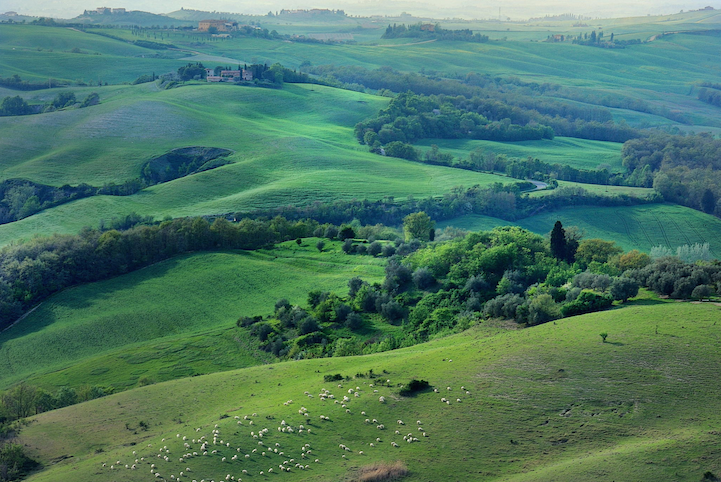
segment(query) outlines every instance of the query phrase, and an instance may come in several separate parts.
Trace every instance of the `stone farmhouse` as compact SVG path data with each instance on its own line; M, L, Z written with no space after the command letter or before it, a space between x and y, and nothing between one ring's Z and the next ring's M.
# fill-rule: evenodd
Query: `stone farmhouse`
M233 21L221 20L204 20L199 22L198 32L207 32L211 28L215 28L219 32L228 32L233 31L238 29L238 23Z
M222 70L219 75L215 75L214 69L208 68L204 70L206 70L206 80L209 82L242 81L253 81L253 75L251 71L245 69L237 70Z

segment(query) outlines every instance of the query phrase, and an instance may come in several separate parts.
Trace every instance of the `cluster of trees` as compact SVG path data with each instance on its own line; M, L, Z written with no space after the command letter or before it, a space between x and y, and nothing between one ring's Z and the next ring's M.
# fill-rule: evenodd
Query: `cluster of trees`
M307 74L286 68L279 63L275 63L269 67L267 64L260 64L244 65L242 69L247 70L251 72L254 80L264 80L270 83L281 85L285 82L294 83L303 83L312 82ZM180 67L177 72L180 79L184 81L191 80L198 80L206 78L206 70L202 63L189 63L185 66ZM224 70L216 66L216 70ZM241 71L241 65L237 68Z
M86 184L81 184L77 186L64 185L60 187L49 186L18 179L9 179L0 183L0 224L12 222L29 216L43 209L49 208L73 200L91 196L97 193L98 189Z
M38 237L25 242L4 247L0 251L0 329L7 327L29 308L57 291L75 285L109 278L141 268L184 252L220 249L256 249L278 242L312 235L319 229L326 229L317 222L310 220L292 222L279 217L268 220L244 219L237 223L232 223L223 218L215 219L212 223L202 217L170 220L152 225L139 225L125 231L111 230L105 231L87 228L77 235L55 235L48 237Z
M657 259L644 267L627 271L627 276L640 284L654 291L658 294L680 299L706 299L721 292L721 263L717 260L710 263L693 263L685 262L674 256L666 256Z
M22 445L11 443L7 443L0 440L0 482L8 482L21 480L33 470L38 467L38 463L27 456Z
M83 183L76 186L64 185L60 187L50 186L19 179L9 179L0 183L0 225L25 218L43 210L78 199L96 195L111 195L124 196L134 194L147 187L188 175L218 167L228 162L225 158L233 151L219 148L192 147L177 149L149 161L143 166L140 177L120 184L107 183L100 187L96 187Z
M381 94L392 96L389 92L411 92L428 96L446 95L442 102L451 104L457 109L478 114L493 122L502 122L527 126L543 125L552 128L555 135L617 142L621 142L644 135L641 131L630 127L623 122L614 123L611 113L606 109L587 105L583 106L554 97L558 87L549 84L526 83L514 78L503 78L471 73L459 79L450 79L413 73L403 74L387 66L373 71L359 67L339 67L327 65L310 67L308 71L318 76L318 82L333 86L362 91L368 89L378 90ZM590 97L602 100L607 98L599 95ZM633 102L628 101L623 104L633 108Z
M564 187L555 189L553 193L543 197L531 197L522 195L522 191L527 189L527 182L506 184L496 183L488 186L475 185L469 188L455 188L440 197L434 197L397 201L391 197L376 201L362 200L339 200L332 203L323 203L317 202L303 206L280 206L273 209L236 213L235 217L265 218L279 216L294 220L310 218L322 223L342 224L357 218L361 223L370 225L380 223L389 226L400 226L407 215L414 212L423 211L429 214L434 220L445 220L468 214L482 214L512 221L543 212L549 212L564 207L586 205L609 206L627 206L641 204L662 202L660 195L652 194L643 198L623 194L610 196L594 194L578 187Z
M0 394L0 424L5 424L40 413L69 406L82 402L102 397L114 392L113 387L103 387L86 385L77 390L70 387L63 387L52 393L40 388L25 383L21 383Z
M398 95L374 117L358 123L355 127L355 135L361 143L369 145L374 150L394 142L406 143L425 138L466 138L505 141L535 140L553 137L553 130L546 126L527 123L523 125L513 124L507 118L500 121L491 121L483 115L467 109L466 105L456 99L433 95L429 96L419 95L409 92Z
M463 329L484 318L510 318L530 326L573 315L606 309L615 301L624 302L638 293L639 282L622 274L625 269L643 270L652 262L650 257L637 251L626 253L613 243L597 239L581 240L576 229L565 230L558 222L548 239L516 227L497 228L489 232L473 233L442 243L425 244L417 240L406 244L402 253L400 249L387 261L384 282L370 285L359 278L350 279L348 295L316 291L308 293L307 307L293 306L281 299L270 316L245 317L238 320L237 326L249 328L265 349L280 357L293 358L354 355L386 350L426 340L430 337ZM395 336L381 339L364 339L373 321L403 326Z
M569 35L566 39L571 39L574 44L599 47L604 48L624 48L629 45L635 45L643 43L642 40L638 39L620 40L616 39L614 33L611 33L609 39L605 40L603 31L599 31L598 34L595 30L590 33L583 33L574 37Z
M406 26L405 24L396 25L398 24L389 25L381 38L385 39L402 38L434 39L439 40L464 41L468 42L485 43L489 41L489 37L478 33L474 34L471 29L464 29L454 30L444 29L438 24L428 24L418 23Z
M227 149L207 147L190 147L175 149L158 157L152 159L145 164L140 172L144 187L155 184L165 182L199 172L215 168L228 162L224 158L233 153Z
M17 74L6 78L0 77L0 86L15 90L19 90L28 91L45 89L61 87L62 85L56 80L51 78L46 81L40 82L32 82L24 80Z
M705 84L708 88L704 87L700 88L697 95L699 100L715 106L717 107L721 107L721 85L717 84Z
M50 112L78 104L78 100L73 92L59 92L51 102L39 105L29 105L21 96L5 97L0 104L0 116L15 116ZM78 106L82 108L98 104L100 99L98 94L93 92L88 95Z
M648 187L652 186L661 193L666 200L690 207L711 214L721 216L721 141L710 134L679 136L658 133L647 137L626 142L622 148L623 163L631 173L630 177L637 176L639 181Z

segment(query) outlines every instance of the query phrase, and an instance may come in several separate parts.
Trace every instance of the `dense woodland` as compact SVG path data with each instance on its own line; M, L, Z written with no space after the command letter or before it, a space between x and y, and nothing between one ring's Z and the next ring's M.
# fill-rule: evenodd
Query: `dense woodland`
M384 283L370 285L359 278L349 280L347 294L316 291L309 292L306 306L292 306L285 300L278 300L271 315L239 318L237 325L250 330L264 349L282 358L291 359L368 354L412 345L436 336L463 330L483 319L504 318L529 326L545 323L563 317L607 309L636 295L641 286L675 298L707 299L721 289L721 263L689 263L672 256L652 260L649 255L634 250L626 253L613 243L597 239L581 239L575 230L567 230L557 221L548 239L513 226L497 228L490 232L472 233L446 242L427 244L419 239L432 224L424 212L407 216L406 222L418 227L418 217L427 219L425 228L415 230L416 235L406 236L406 243L398 239L395 244L374 242L367 244L347 238L342 248L348 255L389 256ZM397 334L370 338L366 337L370 321L402 326Z
M625 143L622 152L624 164L631 174L637 178L636 184L655 188L668 201L684 205L711 214L721 217L721 141L708 134L677 136L657 134Z

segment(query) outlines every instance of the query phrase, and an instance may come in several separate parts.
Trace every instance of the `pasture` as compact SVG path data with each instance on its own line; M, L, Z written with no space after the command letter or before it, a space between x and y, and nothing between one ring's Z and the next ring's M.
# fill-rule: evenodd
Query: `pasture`
M100 220L135 212L160 218L227 213L292 204L298 205L342 199L379 199L390 195L398 198L440 195L454 187L505 181L504 177L416 163L372 154L355 140L352 129L356 122L378 111L388 99L364 94L314 85L287 85L281 90L225 85L194 84L167 91L156 91L153 83L117 88L97 106L18 118L0 118L0 126L12 134L0 140L0 146L10 152L1 163L3 178L22 178L53 185L84 182L97 186L112 182L119 183L138 177L144 162L173 148L195 145L227 148L236 152L228 158L233 163L149 188L130 196L95 196L59 206L14 223L0 226L0 245L38 233L75 233L84 226L97 226Z
M512 223L485 216L470 215L439 223L438 227L452 226L469 230L489 229L496 225L515 224L539 234L548 235L557 219L566 227L575 225L583 232L585 238L601 238L615 242L625 250L637 249L648 253L653 246L664 246L674 250L683 244L709 243L713 255L718 258L721 254L721 244L718 234L721 230L721 221L717 218L682 206L666 204L652 204L643 206L613 207L589 206L568 207L553 212L540 214Z
M574 317L516 332L486 323L463 333L405 349L368 356L295 361L183 379L140 388L36 416L19 437L31 454L48 465L46 469L27 479L36 482L72 478L78 482L104 480L148 480L151 468L164 478L175 477L221 480L228 474L238 479L337 480L352 477L358 468L376 462L401 460L409 469L409 480L546 480L558 477L569 481L596 478L601 474L610 480L665 480L698 481L707 470L718 474L721 464L713 431L721 420L716 409L719 337L719 307L709 304L674 303L648 299L611 311ZM399 387L413 378L427 380L434 389L410 397L399 397ZM324 383L323 376L338 373L348 379ZM602 332L610 333L605 344L598 335Z
M461 139L425 139L414 144L425 150L433 144L437 145L442 152L451 154L456 158L467 159L471 151L478 149L484 152L491 152L513 158L525 159L529 156L550 164L568 165L578 169L594 170L603 165L611 172L617 172L625 170L621 161L621 148L623 144L564 137L557 137L552 140L527 141L515 142L501 142Z
M340 251L340 244L328 242L322 254L315 249L316 239L308 237L300 248L292 241L271 250L254 252L210 252L180 256L110 280L75 287L56 294L42 303L21 321L0 334L0 386L8 386L20 380L29 380L47 387L78 386L86 383L124 388L136 386L140 377L158 381L257 364L268 360L268 355L257 350L244 334L234 329L238 317L272 314L275 302L282 297L304 306L309 288L347 293L347 280L357 275L372 282L382 280L384 260L366 256L347 256Z

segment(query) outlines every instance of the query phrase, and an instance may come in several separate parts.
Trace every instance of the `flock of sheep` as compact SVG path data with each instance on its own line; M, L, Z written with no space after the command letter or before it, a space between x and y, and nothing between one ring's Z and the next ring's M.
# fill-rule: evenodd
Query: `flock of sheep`
M366 410L355 412L351 406L357 404L366 395L364 402L368 405L367 396L378 396L377 403L385 404L387 395L379 395L379 390L371 383L363 389L359 386L344 389L343 382L336 386L343 393L337 395L327 388L322 388L316 396L305 390L304 395L319 413L313 416L305 405L296 410L298 415L289 415L278 423L274 417L259 418L257 413L229 418L215 425L207 435L200 435L202 428L197 428L190 436L178 433L155 444L149 443L142 451L134 450L129 460L102 463L103 470L136 470L149 471L151 480L171 482L201 482L242 481L242 477L254 475L267 476L271 474L311 470L313 465L321 463L311 446L309 434L321 432L334 425L328 422L339 421L347 428L347 421L355 421L357 412L366 425L375 425L380 435L385 431L385 424L367 415ZM395 423L400 429L388 438L402 437L403 443L409 444L421 441L417 436L429 437L420 420L416 421L416 432L401 433L404 420L398 419ZM212 461L213 471L228 463L227 474L217 478L197 478L196 473L205 472L206 461ZM325 457L338 457L345 459L352 454L365 455L364 450L353 449L345 443L339 443L337 454L325 453ZM385 441L381 435L363 444L372 449L386 444L399 449L401 439ZM202 468L190 469L196 461L202 462ZM287 407L296 403L292 400L288 400L282 404ZM440 402L450 405L451 401L443 397ZM464 386L460 391L470 395ZM268 425L262 428L254 428L261 424ZM291 418L297 419L297 423L291 423ZM278 426L269 429L271 423ZM317 419L316 428L311 427Z

